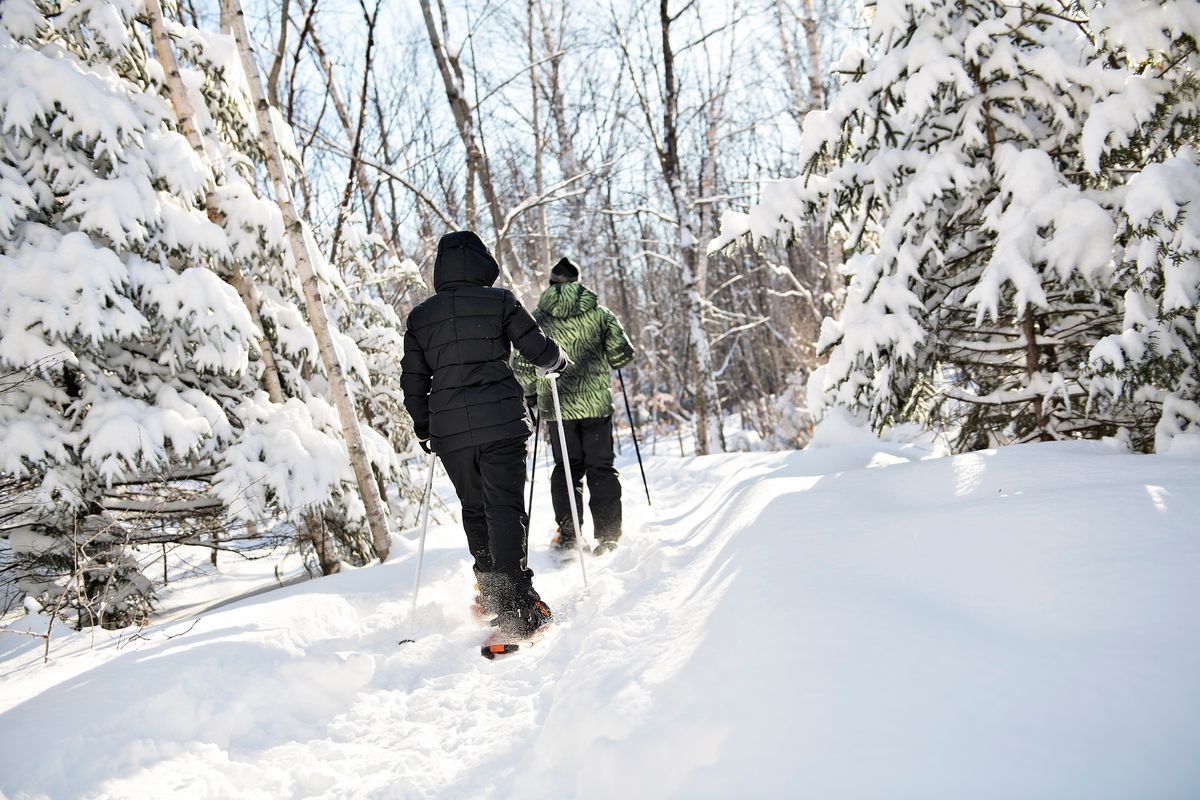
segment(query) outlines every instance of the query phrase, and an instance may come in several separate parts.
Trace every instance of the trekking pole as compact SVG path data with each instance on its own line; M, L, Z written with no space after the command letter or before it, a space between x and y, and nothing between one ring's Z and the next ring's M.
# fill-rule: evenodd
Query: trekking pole
M536 474L537 457L538 451L538 444L540 436L540 415L534 414L534 433L533 462L530 475L529 485L529 497L526 509L526 523L527 531L529 530L534 490L534 482Z
M652 505L646 476L641 456L632 413L622 373L619 368L617 372L631 428L631 434L647 499L648 505Z
M575 540L582 574L584 589L588 586L586 567L584 561L582 538L583 534L580 524L575 499L575 487L571 473L564 426L563 427L561 407L557 387L557 373L551 373L547 376L550 386L557 420L557 424L568 499L575 533Z
M429 466L422 513L422 524L418 550L417 562L410 617L410 624L415 622L417 604L425 545L429 519L431 502L432 485L436 463L436 455L432 453L429 456Z

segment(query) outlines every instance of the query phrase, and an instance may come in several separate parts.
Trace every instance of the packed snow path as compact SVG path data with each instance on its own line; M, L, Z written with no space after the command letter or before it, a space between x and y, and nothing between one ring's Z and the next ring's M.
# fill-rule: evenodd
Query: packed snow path
M472 580L459 529L450 522L431 531L417 626L407 621L415 548L407 538L390 563L267 593L224 608L146 630L142 640L100 631L55 640L50 666L40 665L40 641L0 636L0 795L98 798L719 797L1180 797L1200 794L1200 471L1198 460L1121 454L1104 444L1035 445L933 460L897 444L866 443L823 450L683 459L656 457L647 464L657 507L646 510L634 468L625 470L627 536L618 552L590 564L591 590L582 593L577 565L556 566L545 552L550 508L542 490L534 511L533 560L539 588L562 622L537 648L491 663L477 656L483 630L467 612Z

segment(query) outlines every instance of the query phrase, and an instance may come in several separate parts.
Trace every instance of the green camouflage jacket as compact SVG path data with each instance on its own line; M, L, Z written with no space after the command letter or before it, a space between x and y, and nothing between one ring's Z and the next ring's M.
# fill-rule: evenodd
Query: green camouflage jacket
M611 311L600 305L596 294L577 282L550 285L542 294L533 315L545 334L554 340L572 361L557 381L564 420L605 417L613 413L611 390L611 370L623 367L633 359L633 349L619 322ZM527 396L537 395L539 414L545 420L555 420L548 380L537 377L535 368L516 354L513 363L514 371Z

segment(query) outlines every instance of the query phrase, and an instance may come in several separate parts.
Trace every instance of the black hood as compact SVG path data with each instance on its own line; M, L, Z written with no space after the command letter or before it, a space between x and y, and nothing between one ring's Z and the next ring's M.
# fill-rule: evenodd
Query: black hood
M550 280L550 284L563 284L578 281L580 276L580 272L577 266L570 261L568 257L562 257L555 265L551 271Z
M433 270L434 291L473 286L492 286L499 276L499 266L486 246L473 231L456 231L443 236L439 242Z

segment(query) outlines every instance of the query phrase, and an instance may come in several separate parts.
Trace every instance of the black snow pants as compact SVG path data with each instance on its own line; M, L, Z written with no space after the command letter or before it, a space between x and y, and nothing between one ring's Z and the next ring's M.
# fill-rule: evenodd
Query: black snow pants
M573 480L576 505L583 525L583 483L586 476L590 497L589 506L592 513L595 537L599 540L617 541L621 537L622 515L621 501L622 491L618 472L614 466L613 424L611 415L605 417L563 421L570 467ZM574 534L556 421L548 421L555 465L551 478L552 501L556 521L562 533L568 541Z
M527 566L527 517L523 497L526 478L526 435L454 450L439 455L461 501L462 517L470 551L475 560L475 570L485 591L494 590L497 594L532 593L532 572Z

